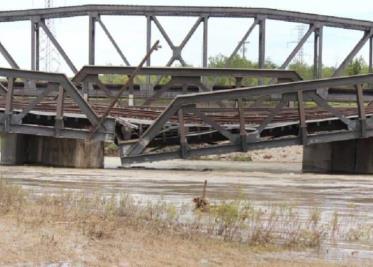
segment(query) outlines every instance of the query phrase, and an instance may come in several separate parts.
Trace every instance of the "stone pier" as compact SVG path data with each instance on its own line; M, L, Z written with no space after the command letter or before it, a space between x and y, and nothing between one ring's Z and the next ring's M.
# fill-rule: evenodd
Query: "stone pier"
M365 139L358 139L309 145L304 147L303 162L303 172L329 173L340 173L363 174L373 174L373 138L369 138Z
M104 164L104 146L103 142L97 142L72 139L67 139L32 135L16 134L2 134L0 137L1 146L0 144L0 160L1 164L9 165L26 164L35 164L62 167L91 168L102 168Z

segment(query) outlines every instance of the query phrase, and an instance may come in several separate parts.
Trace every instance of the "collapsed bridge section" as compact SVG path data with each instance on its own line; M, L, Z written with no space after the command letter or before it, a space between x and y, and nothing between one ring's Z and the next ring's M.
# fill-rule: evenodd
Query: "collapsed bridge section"
M365 93L365 88L373 79L373 74L347 77L325 79L309 81L302 81L273 85L261 86L186 95L176 97L165 110L159 113L159 116L144 129L137 131L136 121L127 120L133 124L129 125L124 139L119 142L122 161L124 165L128 163L200 156L245 151L254 149L294 145L303 145L307 148L312 145L372 137L373 133L372 124L373 109ZM317 91L321 88L327 89L332 87L341 89L354 87L355 93L355 99L348 102L333 103L322 98ZM232 107L228 108L210 108L212 103L222 102ZM319 167L312 165L331 164L331 159L325 159L328 163L308 162L314 171ZM265 101L270 95L281 96L276 100ZM334 164L334 168L339 165L343 165L345 159L341 158L339 164ZM332 171L333 167L327 165L326 169ZM312 154L306 161L313 158Z
M235 76L256 76L267 80L265 82L277 81L283 83L246 87L235 87L191 94L183 90L166 107L141 104L137 106L118 105L110 110L109 115L101 126L98 124L106 109L110 94L117 89L108 83L97 86L101 73L113 72L128 75L132 70L125 68L87 67L71 81L65 75L40 72L8 69L0 69L0 75L7 79L0 82L0 131L3 137L2 148L2 163L38 163L52 165L84 167L103 167L103 142L113 142L118 145L123 167L130 163L179 158L186 158L279 146L304 145L306 149L304 164L314 170L323 165L324 169L331 170L340 164L331 164L332 160L324 157L321 163L315 161L314 153L320 153L320 149L315 149L315 145L362 140L369 140L373 133L372 128L373 105L368 102L372 99L369 84L373 82L373 74L305 81L299 81L293 72L264 70L247 70L246 73L235 70L225 70ZM182 82L194 81L197 75L199 80L208 72L219 70L189 70L191 80L186 75L182 76L182 70L163 69L158 73L172 77L168 81L176 80L180 82L179 76L186 77ZM350 93L348 101L321 97L322 91L330 88L342 92L347 89ZM155 68L144 68L142 75L157 74ZM328 148L327 154L337 153L339 146ZM347 144L350 149L358 146ZM131 91L129 84L126 97ZM342 157L341 161L352 161ZM89 88L85 87L88 78ZM180 89L185 85L179 84Z

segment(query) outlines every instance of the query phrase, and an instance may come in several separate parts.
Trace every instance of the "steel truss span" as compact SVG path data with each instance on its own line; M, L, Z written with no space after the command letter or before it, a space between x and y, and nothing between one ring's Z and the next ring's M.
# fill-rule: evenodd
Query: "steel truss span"
M124 164L146 161L152 161L177 158L184 158L214 154L220 154L234 152L243 152L253 149L293 145L306 145L361 138L373 137L373 109L371 104L366 105L366 99L364 89L367 84L373 82L373 74L364 75L296 82L247 88L239 88L232 90L184 95L176 97L171 103L144 131L138 132L138 125L129 126L124 129L127 139L120 142L122 162ZM341 108L330 103L319 95L316 88L341 87L355 87L355 99L352 106L348 108ZM226 109L213 109L205 107L220 101L231 102L234 108ZM265 97L274 94L280 96L279 100L266 105L262 103L259 109L257 103ZM249 99L255 99L254 104L250 103ZM169 149L162 149L167 145Z
M0 77L6 77L0 85L0 117L0 133L14 133L56 137L61 138L86 139L90 136L90 129L98 124L100 119L96 112L88 102L84 99L79 90L64 74L60 74L0 68ZM111 118L105 121L92 138L93 140L106 141L114 141L115 120ZM28 97L23 102L24 105L19 105L19 98L15 94L15 86L21 81L23 86L22 91L35 90L36 85L42 83L43 87L38 88L38 93L32 97ZM66 103L67 101L73 104L75 108L74 112L66 112ZM54 92L54 98L44 101ZM52 110L47 108L53 106Z
M46 20L57 18L67 18L86 15L88 23L87 31L89 36L88 41L87 62L90 66L95 64L96 44L96 28L101 27L103 31L124 64L128 66L132 64L128 59L120 44L116 41L109 28L105 23L105 16L143 16L145 20L146 33L144 37L146 49L150 50L153 36L154 28L158 29L165 40L167 45L172 51L172 55L165 65L170 67L175 61L179 61L185 67L186 63L182 53L184 48L198 28L202 26L202 47L201 62L203 67L208 67L209 45L209 22L209 18L244 18L251 19L252 23L231 53L230 57L235 56L256 27L259 31L257 56L259 68L264 68L265 64L267 40L266 31L268 20L308 24L308 30L279 67L284 70L313 34L314 44L314 78L321 78L322 74L324 27L342 28L361 32L361 38L346 56L335 71L334 76L340 76L344 69L359 52L365 44L369 41L369 65L371 73L373 66L373 22L369 21L313 14L261 8L217 7L155 6L98 5L85 5L79 6L13 11L0 11L0 22L31 21L31 70L40 70L40 30L45 33L73 73L77 72L78 68L60 43L58 39L47 26ZM193 17L197 20L180 43L175 43L158 18L163 16L174 17ZM19 64L0 41L0 52L12 68L19 68ZM147 61L147 66L151 66L151 57Z
M373 136L373 107L367 86L373 82L373 74L302 81L296 80L300 77L291 71L266 70L200 69L185 69L185 75L197 76L212 75L230 75L234 77L249 76L282 79L286 78L288 82L258 86L232 88L210 92L180 95L170 102L166 108L146 106L123 107L117 106L112 108L102 124L98 123L103 119L109 97L84 97L84 89L81 85L87 77L104 73L131 73L132 68L122 67L91 67L84 67L72 81L62 74L0 68L0 77L7 78L0 83L0 133L15 133L67 138L115 142L118 144L123 165L128 163L226 153L268 147L294 145L304 145L370 137ZM354 96L347 105L343 102L330 101L321 97L319 88L335 88L341 90L354 90ZM144 75L151 74L167 75L177 77L183 73L183 69L163 68L144 68L139 72ZM15 88L25 94L15 94ZM38 94L26 94L29 90Z

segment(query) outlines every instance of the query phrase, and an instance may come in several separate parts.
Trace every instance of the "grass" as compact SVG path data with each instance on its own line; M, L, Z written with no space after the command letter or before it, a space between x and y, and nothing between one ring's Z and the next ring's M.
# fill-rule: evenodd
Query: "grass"
M372 239L372 231L370 227L354 224L342 227L343 223L339 217L338 212L334 214L329 222L322 222L322 212L318 209L311 210L304 218L296 208L288 206L258 208L243 199L210 205L207 212L195 210L189 205L177 207L164 201L142 203L136 201L129 195L103 197L99 194L84 195L79 193L62 193L58 195L33 196L17 186L11 185L4 180L0 180L0 228L3 234L0 244L0 264L11 264L28 261L38 262L51 261L58 261L65 258L88 265L118 265L123 256L129 264L153 266L176 265L198 265L202 262L209 262L208 266L222 265L227 266L249 266L249 262L254 266L329 266L329 264L308 262L303 265L293 264L291 259L282 263L278 261L257 261L254 252L259 250L268 252L291 249L319 248L323 242L343 237L348 240ZM21 242L18 246L8 247L9 243L15 240ZM35 244L30 247L24 244ZM176 255L169 258L168 254Z

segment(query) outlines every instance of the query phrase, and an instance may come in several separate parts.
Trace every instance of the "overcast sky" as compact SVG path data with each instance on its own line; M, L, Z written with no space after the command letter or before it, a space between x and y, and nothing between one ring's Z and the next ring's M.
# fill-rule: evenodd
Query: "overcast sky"
M236 0L180 0L176 1L160 0L130 0L126 1L116 0L53 0L55 6L90 4L127 4L166 5L194 5L217 6L263 7L346 17L373 21L373 1L369 0L343 1L339 0L254 0L250 1ZM145 52L145 17L139 17L125 18L121 17L103 17L104 22L120 46L132 65L136 65L141 59ZM88 62L88 36L87 29L88 21L86 17L53 20L54 31L57 38L78 68ZM220 54L229 55L252 23L251 19L225 19L218 18L209 20L209 56L214 56ZM267 58L280 65L294 46L298 38L299 28L298 24L275 21L267 21ZM17 22L15 23L0 23L0 40L8 49L22 68L30 68L30 22ZM348 30L327 28L324 31L324 64L334 66L341 62L344 57L361 37L363 33ZM178 45L197 18L174 18L162 17L158 18L175 44ZM96 63L104 65L109 64L123 64L99 26L97 25L97 36ZM201 48L202 24L183 51L183 56L187 63L197 66L201 66ZM9 10L39 8L44 6L44 0L18 0L16 1L2 1L1 10ZM152 57L153 65L165 65L171 55L171 51L158 31L153 25L153 40L160 39L163 48ZM250 59L257 61L257 31L254 31L248 42L246 56ZM304 50L304 59L311 63L313 38L311 37ZM55 57L59 63L58 71L67 71L66 65L61 58ZM361 54L367 61L368 51L367 44ZM0 58L0 66L8 66L2 57ZM42 40L42 49L46 48L46 42Z

